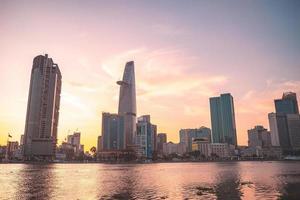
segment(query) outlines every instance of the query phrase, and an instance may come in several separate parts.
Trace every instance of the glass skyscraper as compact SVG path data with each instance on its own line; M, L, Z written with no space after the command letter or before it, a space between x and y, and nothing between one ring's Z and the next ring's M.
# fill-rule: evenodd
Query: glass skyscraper
M269 124L271 133L272 145L275 146L280 146L284 150L300 150L300 118L298 106L296 93L291 92L287 92L283 94L282 99L278 99L274 100L275 105L276 113L269 113Z
M283 93L282 99L278 99L274 100L275 104L276 113L281 114L299 114L297 98L296 93L290 92L285 92L287 93Z
M102 139L101 137L102 143L102 150L120 150L125 149L125 137L124 120L124 116L122 115L107 113L102 113Z
M236 146L237 144L236 127L235 118L234 105L233 98L230 93L225 93L227 94L221 94L220 97L214 97L210 98L210 104L211 122L213 139L213 143L226 143L231 144Z

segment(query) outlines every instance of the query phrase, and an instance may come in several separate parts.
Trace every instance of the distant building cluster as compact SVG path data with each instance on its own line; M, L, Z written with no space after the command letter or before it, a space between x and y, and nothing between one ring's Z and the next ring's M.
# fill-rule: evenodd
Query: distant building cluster
M76 131L72 134L67 136L67 140L65 141L57 148L56 157L59 160L78 160L83 159L84 151L84 144L83 146L80 142L81 136L81 132Z
M282 98L274 100L275 106L275 113L269 113L268 115L270 131L261 126L256 126L252 129L248 130L248 147L243 149L241 152L243 156L251 156L264 157L268 156L277 157L281 157L285 155L299 155L300 149L300 118L296 93L288 92L283 94Z
M212 142L211 137L211 131L209 128L205 127L200 127L199 129L195 128L196 129L182 129L179 131L180 143L184 144L185 150L187 152L193 151L192 150L192 144L193 140L197 140L196 139L204 141L208 143L210 143Z
M276 113L269 113L269 122L271 134L271 142L273 146L281 147L284 151L299 150L300 148L300 118L296 93L288 92L289 93L284 93L281 99L275 99L275 107Z
M84 152L84 147L80 142L81 132L77 131L69 135L57 148L57 131L59 116L61 85L62 76L57 64L46 54L45 56L40 55L34 58L32 67L24 136L22 134L20 144L16 141L10 141L8 136L7 146L0 146L0 159L13 160L84 160L88 156L100 161L162 160L186 159L201 160L259 158L281 158L287 155L300 155L300 117L296 93L290 92L284 93L281 99L275 99L275 112L268 114L270 131L259 124L248 130L248 146L238 146L233 96L229 92L209 99L210 106L211 128L206 127L180 129L179 134L179 143L168 142L166 133L158 133L157 125L152 123L150 115L143 115L137 118L136 99L136 93L134 61L126 62L122 80L116 82L120 87L118 113L103 112L101 134L98 138L96 147L90 149L91 154Z

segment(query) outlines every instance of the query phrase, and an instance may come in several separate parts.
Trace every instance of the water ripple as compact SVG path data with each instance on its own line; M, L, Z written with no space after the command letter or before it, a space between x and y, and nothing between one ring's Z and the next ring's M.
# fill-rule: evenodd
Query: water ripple
M115 199L172 199L200 199L211 200L216 199L220 200L259 199L299 199L300 195L300 162L233 162L231 163L173 163L151 164L140 164L136 165L132 164L121 165L99 164L36 164L32 165L26 164L4 164L0 165L0 199L52 199L98 199L102 200Z

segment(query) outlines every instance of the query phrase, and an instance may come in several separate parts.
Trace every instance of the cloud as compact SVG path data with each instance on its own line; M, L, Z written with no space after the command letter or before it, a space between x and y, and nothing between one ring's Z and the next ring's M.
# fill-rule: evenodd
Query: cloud
M141 53L147 49L143 48L138 48L129 50L124 52L122 52L103 61L102 61L101 65L101 69L108 75L116 80L118 80L120 75L122 72L126 62L131 61L129 60L134 60L133 58L137 55Z
M184 115L189 116L195 117L198 116L198 117L202 115L205 115L207 111L207 110L204 109L200 107L188 105L184 105Z
M176 79L165 81L166 80L161 81L157 80L154 84L151 80L144 80L138 87L143 91L144 91L142 95L150 97L169 96L177 96L186 97L195 95L195 94L207 97L214 94L214 86L217 85L226 83L227 78L220 78L219 76L213 77L215 76L200 79L197 77L187 77L183 74Z
M255 92L254 90L248 90L250 91L246 92L246 95L245 93L241 99L244 100L249 100L250 99L254 96Z
M105 90L101 90L101 96L110 97L110 103L108 100L103 106L104 110L109 111L108 106L104 105L111 105L112 100L116 102L118 98L118 88L115 84L115 81L121 78L124 68L126 62L130 60L134 60L135 64L136 82L138 115L145 114L150 114L155 122L159 122L157 125L162 128L171 127L173 131L182 127L180 126L189 126L208 125L209 117L209 111L208 98L213 95L217 95L216 91L221 86L226 86L229 79L226 75L216 73L210 74L204 71L193 71L197 61L194 56L190 56L184 49L170 46L158 49L136 48L115 55L101 62L101 69L110 77L105 84L110 86ZM171 125L169 120L181 122L176 124ZM117 109L109 108L113 111Z
M238 132L238 136L240 140L240 143L247 143L247 130L254 126L259 124L263 125L267 128L269 127L268 118L268 113L275 111L274 99L282 98L282 92L292 91L298 93L298 100L299 102L300 86L300 81L292 80L288 81L272 79L267 79L264 85L260 85L260 89L254 89L247 91L239 97L235 98L235 105L236 121Z
M283 92L287 92L290 91L295 92L299 94L300 92L300 81L295 81L289 80L291 81L273 80L271 81L267 79L265 87L263 87L259 90L250 90L245 93L241 99L239 103L239 104L241 108L239 108L239 112L248 113L266 113L274 111L274 105L273 100L276 99L281 98ZM299 99L299 95L298 96L298 100Z
M71 105L76 108L81 110L82 111L88 110L87 109L87 107L81 100L78 96L75 96L71 94L66 92L62 92L61 97L62 102L66 104Z
M280 98L284 91L294 91L300 93L300 81L287 81L272 79L266 79L265 85L260 85L260 89L250 88L252 89L239 93L230 89L232 85L232 77L215 71L210 73L206 70L198 70L206 68L205 63L197 60L194 56L190 56L184 49L169 46L161 49L135 48L122 52L101 61L100 72L95 73L91 72L96 76L90 76L89 84L81 84L82 80L69 83L73 87L82 90L86 87L97 89L94 96L88 96L86 101L83 98L85 104L92 102L91 98L99 99L98 104L87 104L92 110L114 112L117 110L117 102L119 93L119 89L115 82L122 78L124 67L127 61L134 60L135 64L137 97L138 115L145 114L151 114L153 120L157 122L158 127L166 128L175 131L179 129L183 126L190 127L201 125L209 126L209 97L219 95L220 88L225 88L230 90L234 94L236 116L238 132L239 137L246 140L245 131L256 124L262 124L267 126L267 113L274 111L274 106L273 99ZM73 101L72 96L70 101L81 109L85 109L82 101ZM176 124L171 123L170 121L176 122Z
M74 81L65 81L67 82L63 82L69 85L70 87L78 89L84 92L93 92L97 91L97 90L96 86L92 86L87 84L87 83L78 82Z
M101 66L104 71L116 80L120 79L124 70L124 66L127 61L132 60L134 54L137 88L137 93L138 97L143 97L143 101L150 97L152 99L164 96L172 98L175 96L185 98L194 94L204 96L208 96L214 94L214 87L227 82L228 78L224 75L212 74L214 75L197 74L193 74L193 71L187 70L189 67L189 63L194 62L194 59L187 55L184 50L170 47L152 50L147 49L142 47L122 52L104 61Z

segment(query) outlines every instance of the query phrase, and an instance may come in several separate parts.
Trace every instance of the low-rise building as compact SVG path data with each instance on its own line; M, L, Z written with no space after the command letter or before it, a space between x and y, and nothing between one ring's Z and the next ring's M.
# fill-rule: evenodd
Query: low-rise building
M179 143L167 142L169 143L164 143L163 146L163 154L165 155L176 154L183 155L186 151L186 146L184 144L180 143Z
M62 142L62 144L57 148L56 155L56 159L58 159L58 160L62 158L66 159L67 160L74 160L75 158L75 147L71 144L67 142Z
M230 155L230 151L229 144L225 143L212 143L211 146L212 150L211 148L212 156L217 156L223 158L232 156Z
M209 157L217 157L224 158L229 157L232 155L234 155L234 153L231 153L231 149L229 144L225 143L209 143L207 140L203 139L194 139L192 145L192 150L195 151L200 151L200 153L202 156Z
M211 149L211 145L210 141L209 141L205 138L195 138L197 139L193 139L192 144L192 151L200 151L200 153L201 155L206 157L210 157L212 152Z
M282 149L279 147L265 147L263 148L259 146L255 146L257 147L245 147L240 149L240 156L243 157L257 157L270 158L274 158L278 159L282 158Z
M83 148L82 150L82 145L80 143L81 133L77 131L75 132L71 135L68 135L67 138L67 143L73 146L74 147L74 151L75 155L77 155L78 157L79 154L84 152Z
M184 144L186 147L186 152L191 152L192 150L192 140L194 139L201 138L205 138L210 144L211 140L211 131L209 128L202 126L203 127L192 129L181 129L179 132L180 139L180 143Z
M0 161L5 158L7 146L1 146L0 144Z
M7 145L6 154L6 158L8 159L12 159L16 157L16 155L20 152L18 151L19 149L19 143L16 141L8 141Z
M257 125L252 129L248 130L248 146L251 147L270 147L271 145L271 136L269 131L262 126L261 125Z

